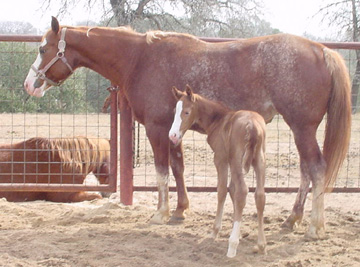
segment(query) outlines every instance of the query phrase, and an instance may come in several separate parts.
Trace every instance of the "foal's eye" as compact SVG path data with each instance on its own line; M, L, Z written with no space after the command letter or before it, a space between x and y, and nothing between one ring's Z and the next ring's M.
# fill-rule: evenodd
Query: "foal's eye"
M184 115L189 115L191 113L188 111L183 112L186 114Z
M39 47L39 52L40 54L44 54L45 53L45 49L43 47Z

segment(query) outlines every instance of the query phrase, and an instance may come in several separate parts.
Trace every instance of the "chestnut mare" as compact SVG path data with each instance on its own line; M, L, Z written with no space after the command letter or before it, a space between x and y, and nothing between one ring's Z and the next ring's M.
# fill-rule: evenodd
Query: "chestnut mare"
M176 182L178 197L177 207L173 215L172 219L183 219L185 210L190 206L183 176L184 168L182 146L174 146L170 144L168 133L173 119L171 114L175 107L175 100L170 89L174 86L181 88L190 83L201 94L210 99L221 101L234 110L240 109L258 111L268 123L279 112L293 131L300 157L301 183L292 212L283 226L292 228L296 222L300 222L303 216L304 205L311 181L313 191L311 221L308 233L312 238L320 238L324 233L324 192L326 186L331 186L335 180L348 148L351 122L350 81L346 66L338 53L320 44L300 37L284 34L254 38L229 42L211 43L202 41L192 35L158 31L141 34L127 28L87 27L70 27L60 26L56 18L53 17L50 29L43 37L37 58L29 72L24 83L25 90L31 95L41 97L51 86L61 84L77 67L87 67L99 73L121 89L133 111L134 118L144 125L153 150L159 193L158 209L150 221L156 223L168 222L170 212L168 198L169 163L172 169ZM316 131L325 114L327 114L326 134L322 154L316 139Z
M217 170L218 180L217 192L218 196L217 212L213 229L213 237L216 238L221 228L222 215L227 192L228 167L230 167L231 178L229 188L234 210L233 223L233 229L230 236L227 256L232 257L236 256L236 252L240 237L240 226L243 210L245 206L248 190L244 178L244 174L248 173L250 166L253 166L256 176L256 183L255 200L258 217L258 239L257 244L259 252L265 253L266 242L263 223L263 215L265 203L265 192L264 188L265 178L265 131L266 126L263 117L256 112L243 110L237 111L230 110L225 106L202 97L192 91L191 87L187 85L185 94L173 86L173 93L178 101L176 105L176 110L173 123L169 133L170 140L176 145L180 143L184 134L192 125L196 124L201 130L207 134L207 141L214 152L214 162Z
M9 145L0 145L0 183L10 183L14 184L21 183L56 184L83 184L85 178L91 171L95 175L101 184L107 183L110 170L110 145L108 140L104 139L80 137L68 138L55 138L51 139L36 137L21 142ZM9 201L23 201L46 200L56 202L76 202L101 198L100 194L85 192L26 192L14 191L0 192L0 197L4 197Z

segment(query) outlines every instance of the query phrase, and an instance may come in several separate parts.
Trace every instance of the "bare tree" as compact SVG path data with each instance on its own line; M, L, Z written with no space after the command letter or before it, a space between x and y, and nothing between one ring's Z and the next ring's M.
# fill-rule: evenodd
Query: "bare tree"
M339 28L339 32L345 40L349 41L360 42L360 31L359 26L360 13L359 15L360 7L360 0L337 0L325 5L319 10L319 14L323 14L323 21L327 20L330 27L331 26L335 26ZM360 85L360 50L355 50L356 61L356 65L352 81L352 108L354 114L357 110L357 106L359 89Z
M262 0L202 0L204 1L193 0L88 0L79 1L73 0L61 0L61 7L58 15L70 12L72 7L76 5L85 5L88 9L100 3L103 7L105 25L119 26L128 25L138 31L146 31L152 29L187 32L193 34L202 36L241 37L247 37L257 35L273 33L273 31L269 24L260 18L262 7ZM49 0L43 0L43 5L46 9L52 1ZM257 31L260 27L261 31Z

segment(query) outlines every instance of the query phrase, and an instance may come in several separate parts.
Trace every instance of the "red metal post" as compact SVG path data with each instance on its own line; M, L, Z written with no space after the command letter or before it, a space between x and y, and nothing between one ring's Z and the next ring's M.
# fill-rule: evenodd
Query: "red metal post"
M133 123L132 112L127 100L123 94L119 91L120 109L120 202L126 205L132 205L133 201L133 137Z
M118 91L117 87L109 87L108 89L111 95L111 114L110 112L111 120L110 145L110 157L111 161L110 166L110 172L111 178L109 181L109 185L113 193L117 191L117 174L118 152L118 138L117 140L118 134Z

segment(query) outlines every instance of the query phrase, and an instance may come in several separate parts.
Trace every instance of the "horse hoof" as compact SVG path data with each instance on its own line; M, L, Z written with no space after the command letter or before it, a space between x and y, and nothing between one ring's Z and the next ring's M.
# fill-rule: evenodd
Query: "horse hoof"
M310 227L308 231L307 231L305 235L305 239L308 241L315 240L321 240L326 238L325 229L323 227L318 229L317 229L314 227Z
M258 254L267 255L266 246L264 245L256 245L255 247L254 245L252 252Z
M294 224L296 223L288 219L281 225L281 228L285 229L290 230L292 231L294 228Z
M230 258L234 258L236 255L236 249L228 247L230 248L228 248L227 257Z
M218 232L214 231L213 232L209 234L209 238L213 239L211 240L216 240L218 236Z
M227 257L232 258L236 256L238 244L239 244L239 240L235 240L237 241L229 241L228 251L227 253Z
M186 217L177 217L173 215L173 217L172 215L168 223L169 224L175 224L173 225L178 224L182 224L184 222L185 218Z
M173 213L171 218L174 220L178 220L182 221L185 220L186 216L185 213L186 209L176 209Z
M166 216L160 213L155 213L151 219L149 221L150 224L166 224L168 222L169 218L169 216Z

